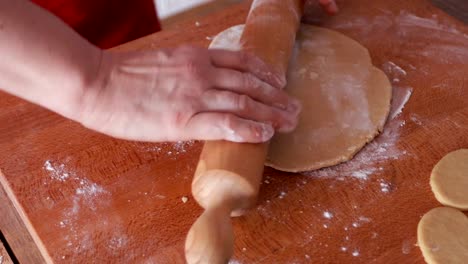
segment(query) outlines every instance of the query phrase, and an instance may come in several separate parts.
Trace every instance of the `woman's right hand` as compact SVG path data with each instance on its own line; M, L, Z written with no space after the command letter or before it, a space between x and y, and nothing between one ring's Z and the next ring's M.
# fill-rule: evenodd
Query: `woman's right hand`
M146 141L171 141L196 139L201 140L226 140L238 142L263 142L269 140L276 130L280 132L289 132L296 127L300 105L298 101L289 97L282 89L285 85L284 77L274 73L258 58L247 53L191 47L186 47L164 50L120 53L116 52L103 52L99 71L92 85L86 89L80 103L79 122L90 128L118 138Z

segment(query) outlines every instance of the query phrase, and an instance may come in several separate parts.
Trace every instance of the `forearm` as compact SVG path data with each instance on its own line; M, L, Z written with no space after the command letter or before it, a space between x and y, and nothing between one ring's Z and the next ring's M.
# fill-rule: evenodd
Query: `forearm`
M17 96L50 109L73 119L79 106L81 96L92 81L99 67L101 51L79 35L63 22L46 11L28 1L22 0L0 0L0 89Z

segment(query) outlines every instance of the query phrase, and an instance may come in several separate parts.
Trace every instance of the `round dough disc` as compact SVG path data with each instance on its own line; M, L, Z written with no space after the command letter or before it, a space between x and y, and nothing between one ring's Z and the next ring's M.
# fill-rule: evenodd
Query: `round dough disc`
M294 132L287 134L278 134L272 139L266 164L274 168L285 171L296 172L317 169L338 164L350 159L382 130L390 110L391 90L391 84L384 73L372 65L369 53L364 47L355 41L337 32L309 25L301 25L296 41L295 49L292 56L287 75L288 83L286 89L288 93L302 102L303 107L298 126ZM228 29L218 35L213 41L210 47L236 50L240 49L239 40L244 28L240 25Z
M455 209L446 207L441 207L437 208L434 208L423 216L418 225L418 243L424 257L425 261L429 264L467 263L468 259L468 218L461 212Z
M450 153L440 160L434 168L431 175L430 184L437 200L442 204L464 210L468 210L468 149L462 149Z

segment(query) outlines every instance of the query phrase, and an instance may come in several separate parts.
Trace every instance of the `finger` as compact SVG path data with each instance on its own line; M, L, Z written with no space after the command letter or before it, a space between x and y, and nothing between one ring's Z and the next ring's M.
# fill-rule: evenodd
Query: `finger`
M286 84L285 76L279 73L275 73L273 69L256 56L252 55L252 54L240 51L230 51L217 49L213 49L209 51L210 53L211 61L214 66L222 68L229 68L241 71L250 73L262 80L277 88L283 89Z
M274 134L274 130L272 126L264 123L243 119L232 114L226 113L202 112L204 113L199 113L192 117L187 124L185 131L187 132L186 138L205 140L225 140L242 143L259 143L269 141Z
M240 94L244 94L260 102L293 112L297 111L299 107L298 101L288 96L285 92L270 85L262 81L251 74L247 73L242 73L234 70L226 69L218 69L214 72L213 85L217 88L227 90Z
M320 5L323 7L328 14L333 15L337 13L338 11L338 7L335 0L319 0Z
M250 98L249 96L237 94L232 92L212 89L206 92L203 96L204 111L209 112L225 112L234 114L245 119L271 124L276 129L281 132L291 132L297 124L297 113L293 113L263 104Z

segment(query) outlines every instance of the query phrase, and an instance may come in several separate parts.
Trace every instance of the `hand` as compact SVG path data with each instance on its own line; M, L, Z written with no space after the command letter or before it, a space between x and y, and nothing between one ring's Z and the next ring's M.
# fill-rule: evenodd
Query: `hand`
M152 141L171 141L196 139L205 140L217 140L221 139L238 142L263 142L270 139L275 131L288 132L295 128L300 107L299 101L289 97L281 89L285 84L284 78L277 76L259 59L246 53L190 47L183 47L174 49L154 51L120 53L116 52L103 52L100 69L93 84L86 90L81 101L79 121L87 127L115 137L133 140Z

